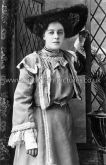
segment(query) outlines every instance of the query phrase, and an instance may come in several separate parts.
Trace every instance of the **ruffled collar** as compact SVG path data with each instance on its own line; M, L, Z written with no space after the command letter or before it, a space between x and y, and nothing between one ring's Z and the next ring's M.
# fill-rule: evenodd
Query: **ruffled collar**
M65 59L63 55L63 54L62 50L57 50L59 51L55 50L57 51L52 50L48 50L48 49L44 47L41 52L41 55L44 60L47 60L45 61L49 64L47 65L51 64L52 68L54 69L58 67L59 65L66 66L67 62L68 63Z

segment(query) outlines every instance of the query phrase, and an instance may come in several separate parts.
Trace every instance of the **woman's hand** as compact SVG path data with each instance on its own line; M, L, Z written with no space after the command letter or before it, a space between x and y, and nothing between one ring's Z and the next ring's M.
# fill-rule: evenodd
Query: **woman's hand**
M38 153L38 148L33 149L27 150L27 154L32 155L30 156L36 157Z

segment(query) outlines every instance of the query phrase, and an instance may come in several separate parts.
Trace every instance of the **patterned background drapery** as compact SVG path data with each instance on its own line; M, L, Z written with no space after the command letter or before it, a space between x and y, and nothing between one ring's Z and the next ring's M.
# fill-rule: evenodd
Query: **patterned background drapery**
M10 78L9 69L9 63L11 56L12 40L13 28L13 18L12 20L13 15L13 11L14 7L12 1L8 0L2 0L1 11L1 39L0 37L1 43L0 51L1 57L0 55L1 66L0 70L1 74L0 83L0 165L3 159L4 161L9 160L10 156L9 151L8 145L7 147L8 138L11 126L9 120L9 114L12 108L11 107L11 103L9 95L9 76ZM6 165L8 164L7 162Z

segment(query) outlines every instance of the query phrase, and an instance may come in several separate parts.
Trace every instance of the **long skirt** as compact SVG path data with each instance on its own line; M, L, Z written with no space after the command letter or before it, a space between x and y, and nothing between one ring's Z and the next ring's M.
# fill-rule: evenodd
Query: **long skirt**
M47 120L49 136L49 144L50 150L51 162L47 163L47 152L46 137L44 125L44 120L42 115L42 111L40 107L36 107L34 113L35 121L38 127L38 135L37 139L38 147L38 154L36 157L32 157L32 156L27 154L26 151L24 144L20 144L20 145L16 147L14 161L14 165L79 165L79 162L77 150L76 146L74 142L72 130L73 130L72 117L68 104L61 107L60 105L55 105L55 104L47 108L46 112L47 116Z

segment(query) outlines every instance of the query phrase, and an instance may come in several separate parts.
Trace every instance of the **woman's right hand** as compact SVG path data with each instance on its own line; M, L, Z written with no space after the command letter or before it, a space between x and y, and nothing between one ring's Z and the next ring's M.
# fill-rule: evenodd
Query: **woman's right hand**
M36 157L38 153L38 148L34 148L36 149L31 149L27 150L27 154L32 155L30 156Z

